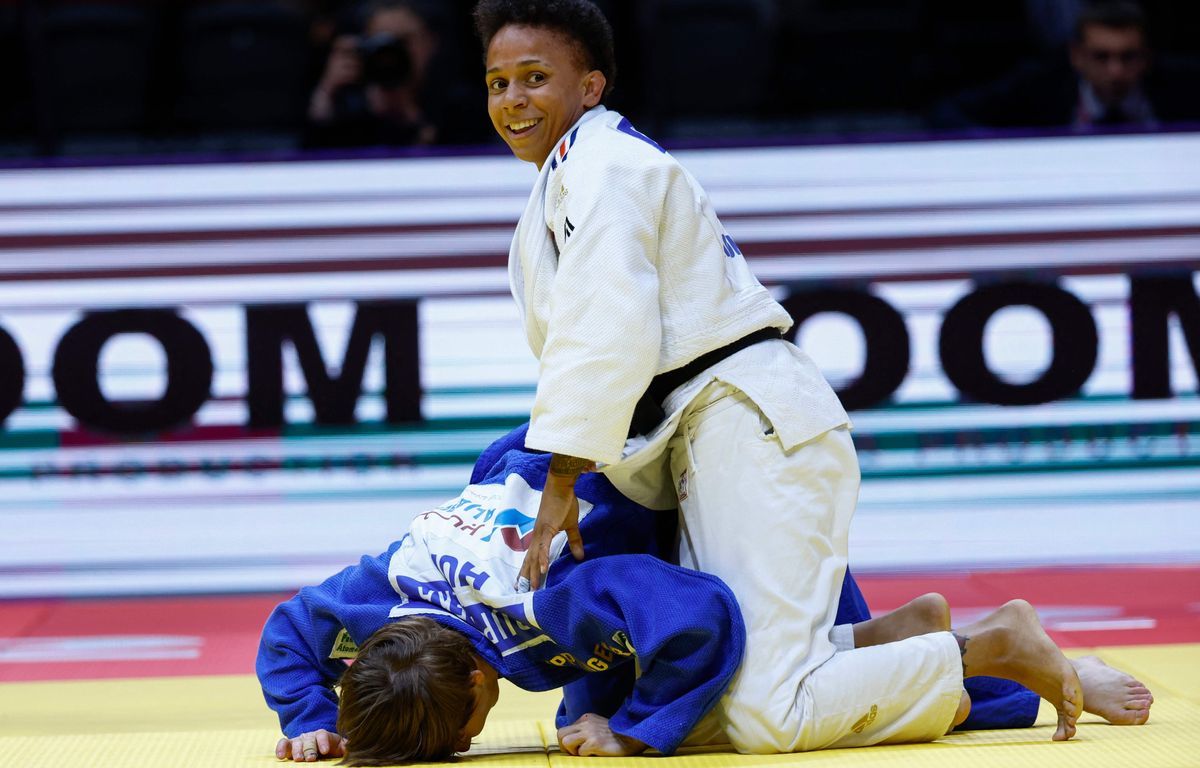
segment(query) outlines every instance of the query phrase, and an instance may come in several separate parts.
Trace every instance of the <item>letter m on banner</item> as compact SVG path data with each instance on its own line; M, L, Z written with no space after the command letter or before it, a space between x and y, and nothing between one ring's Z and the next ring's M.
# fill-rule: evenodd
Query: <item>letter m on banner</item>
M384 346L386 419L391 423L420 421L420 382L417 305L415 301L358 302L351 332L338 374L332 375L324 360L305 304L258 305L246 307L246 338L249 420L251 427L278 427L284 424L283 344L290 342L295 349L315 415L315 424L354 424L356 404L362 393L364 374L371 343L375 337L382 337Z

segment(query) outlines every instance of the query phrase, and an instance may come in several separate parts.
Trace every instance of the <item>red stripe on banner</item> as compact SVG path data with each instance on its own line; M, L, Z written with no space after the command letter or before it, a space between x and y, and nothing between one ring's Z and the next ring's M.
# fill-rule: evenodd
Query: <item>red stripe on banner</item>
M236 425L202 425L151 434L141 434L131 437L115 436L111 434L93 432L77 428L59 432L59 446L65 448L102 447L111 445L198 443L226 441L277 439L281 436L281 429L252 428Z
M272 608L289 594L111 599L74 599L0 602L0 681L84 679L252 673L261 628ZM968 621L1015 597L1025 598L1036 606L1051 635L1064 647L1200 642L1200 566L1154 567L1109 566L978 571L969 573L869 574L856 577L877 616L924 592L938 591L951 600L957 625Z

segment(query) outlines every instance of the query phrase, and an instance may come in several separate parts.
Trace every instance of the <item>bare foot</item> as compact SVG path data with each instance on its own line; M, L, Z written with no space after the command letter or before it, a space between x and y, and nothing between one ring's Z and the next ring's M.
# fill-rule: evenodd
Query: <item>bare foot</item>
M950 605L945 598L935 592L930 592L906 603L893 611L854 625L854 648L860 648L894 642L935 632L947 632L950 628Z
M1096 656L1088 656L1070 661L1079 677L1084 694L1084 708L1087 712L1098 715L1114 725L1140 725L1147 722L1153 697L1146 686L1131 676L1106 664Z
M1075 735L1077 719L1081 713L1084 698L1079 677L1071 664L1044 631L1032 606L1024 600L1012 600L988 616L958 632L963 649L964 676L987 675L1010 679L1029 688L1054 705L1058 713L1058 724L1053 740L1066 740Z

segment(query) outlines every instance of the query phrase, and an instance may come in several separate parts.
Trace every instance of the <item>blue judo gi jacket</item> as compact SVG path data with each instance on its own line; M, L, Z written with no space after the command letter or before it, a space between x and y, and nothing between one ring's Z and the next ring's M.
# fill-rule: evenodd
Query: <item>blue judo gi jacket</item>
M717 578L658 560L654 514L623 497L600 475L585 475L577 485L586 559L578 563L568 554L554 558L543 590L519 594L512 588L532 529L550 457L502 445L488 449L463 495L414 519L407 534L378 557L368 557L275 608L265 626L255 667L268 705L278 713L284 734L291 736L318 729L336 730L337 699L332 687L359 645L385 623L414 615L425 615L467 636L478 654L514 684L532 691L557 689L582 678L602 676L615 682L601 688L613 696L573 699L580 710L565 706L560 710L560 727L589 710L609 717L612 730L670 754L717 701L741 662L745 633L739 608L730 590ZM555 540L560 554L565 539Z

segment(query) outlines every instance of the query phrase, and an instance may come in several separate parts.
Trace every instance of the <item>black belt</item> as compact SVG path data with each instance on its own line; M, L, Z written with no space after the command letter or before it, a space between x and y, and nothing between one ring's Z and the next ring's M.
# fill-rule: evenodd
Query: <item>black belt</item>
M764 328L702 355L684 366L655 376L646 391L636 404L628 436L650 433L665 417L663 402L672 391L704 371L745 348L764 341L782 339L783 333L778 328Z

